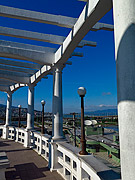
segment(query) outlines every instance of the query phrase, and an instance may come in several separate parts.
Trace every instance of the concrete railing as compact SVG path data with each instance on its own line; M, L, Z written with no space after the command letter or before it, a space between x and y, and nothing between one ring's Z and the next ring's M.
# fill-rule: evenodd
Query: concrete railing
M32 130L28 131L25 129L8 126L8 139L14 140L17 142L24 144L25 147L30 147L34 150L45 159L47 160L49 164L50 170L57 170L58 173L66 180L112 180L116 179L118 180L120 179L118 175L104 164L96 159L93 155L87 155L83 156L79 155L80 148L75 147L63 140L64 141L56 141L51 140L49 135L43 135L40 133ZM0 126L0 129L4 128L4 126ZM110 174L111 172L111 176L110 178Z
M33 132L34 134L34 144L33 149L40 155L48 161L49 159L49 140L50 136L48 135L41 135L41 134L37 132Z
M30 147L34 150L40 155L48 161L49 157L49 142L50 136L46 134L44 135L43 135L40 133L33 130L31 131L27 131L26 129L22 128L14 127L10 126L6 127L8 128L8 136L7 134L8 139L13 140L22 144L26 147ZM1 128L2 132L4 132L3 130L4 126L0 126L0 130ZM4 135L3 136L4 138Z
M57 149L58 162L57 171L64 179L69 180L117 180L115 179L120 180L120 175L119 175L112 170L103 163L95 158L93 155L83 155L85 156L79 155L79 153L80 149L75 147L68 143L60 142L62 143L58 142L60 143L56 143Z
M8 127L8 139L15 140L16 138L15 139L16 135L15 133L17 133L15 131L17 130L13 127Z
M80 156L79 153L80 150L67 143L57 143L58 159L59 167L57 171L61 174L64 179L69 180L101 180L101 179L97 174L96 170L93 169L91 165L87 164L83 158L87 156ZM95 159L92 155L88 155L87 158L89 159L93 158Z

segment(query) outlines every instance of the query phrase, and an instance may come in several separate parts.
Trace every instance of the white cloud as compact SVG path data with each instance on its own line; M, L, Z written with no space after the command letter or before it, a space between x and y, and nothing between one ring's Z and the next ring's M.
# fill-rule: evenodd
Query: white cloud
M110 95L111 95L111 92L103 92L102 94L103 96Z

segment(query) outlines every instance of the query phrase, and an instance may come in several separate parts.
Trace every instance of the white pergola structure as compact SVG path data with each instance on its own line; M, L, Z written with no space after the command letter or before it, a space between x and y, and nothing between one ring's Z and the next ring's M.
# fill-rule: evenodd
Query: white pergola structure
M60 45L58 49L40 46L33 45L1 40L0 43L0 57L5 57L0 59L0 78L2 78L0 89L2 91L6 91L8 95L6 116L5 135L5 139L7 136L7 127L10 123L11 117L11 113L12 93L22 86L28 86L28 103L27 126L26 130L33 129L34 113L34 87L42 78L47 76L51 72L53 72L53 113L53 139L63 139L63 132L62 128L63 124L62 89L62 75L61 73L66 64L72 64L67 60L73 56L77 56L81 57L84 55L81 53L73 51L77 47L89 46L96 47L96 42L82 40L89 30L95 31L100 30L113 30L113 25L98 23L97 20L92 24L91 21L85 22L90 17L90 12L87 12L87 19L86 16L86 7L89 5L86 5L83 11L78 19L69 17L53 15L44 13L37 12L9 7L0 5L0 16L24 20L37 22L50 24L72 29L67 37L60 36L56 35L39 33L6 27L0 27L0 35L33 40L47 42ZM26 60L27 62L21 61ZM108 10L104 11L107 12Z
M96 43L84 40L82 40L89 31L96 31L101 29L106 30L113 30L113 26L111 25L100 23L98 22L107 12L111 10L114 4L114 16L115 38L115 42L118 88L118 112L119 118L120 140L122 174L123 180L131 179L131 180L135 179L135 158L134 154L135 150L135 142L134 144L135 135L134 131L135 127L135 75L135 60L134 62L135 54L134 48L135 42L135 4L133 0L128 0L124 2L121 0L118 1L114 0L112 6L112 0L81 0L86 2L86 4L78 19L74 18L54 15L4 6L0 6L0 16L18 19L55 25L67 28L71 28L71 30L67 37L60 36L56 35L33 32L15 29L7 27L0 27L0 35L46 42L59 45L58 49L46 47L0 40L0 57L5 57L0 59L0 90L8 93L5 131L5 138L7 138L7 127L10 123L11 113L12 93L19 88L28 85L28 103L27 130L28 131L33 128L34 97L34 86L44 77L53 71L53 138L52 136L53 141L59 140L63 138L62 125L63 121L62 106L62 71L68 61L69 58L73 56L82 56L82 54L74 51L76 47L91 46L96 46ZM20 61L22 60L26 60L28 62ZM27 142L25 146L28 146Z

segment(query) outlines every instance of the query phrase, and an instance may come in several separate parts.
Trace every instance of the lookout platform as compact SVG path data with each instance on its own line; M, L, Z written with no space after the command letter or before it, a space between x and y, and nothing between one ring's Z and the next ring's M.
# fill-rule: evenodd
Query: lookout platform
M5 176L6 176L6 180L16 180L14 179L21 180L63 180L63 178L55 171L51 172L48 167L48 162L31 149L23 147L23 145L15 142L11 140L4 140L0 138L0 151L5 151L10 162L10 167L6 169Z

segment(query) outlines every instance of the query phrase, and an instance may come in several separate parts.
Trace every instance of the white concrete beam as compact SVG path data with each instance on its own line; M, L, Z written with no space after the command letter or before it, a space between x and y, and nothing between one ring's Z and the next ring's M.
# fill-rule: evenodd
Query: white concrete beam
M81 14L73 28L58 50L56 51L55 56L55 63L64 64L65 64L67 60L71 57L74 50L77 46L81 40L92 28L97 22L98 25L98 21L112 8L112 1L110 0L91 0L84 8ZM40 69L35 75L31 76L31 83L36 83L44 76L48 74L46 73L51 73L51 69L47 70L45 70L42 74ZM100 25L96 27L96 26L94 27L95 29L100 27L101 29L102 22ZM104 24L104 27L108 28L106 27ZM109 28L113 28L111 27L107 27ZM43 67L45 67L44 65Z
M93 26L91 30L93 31L104 30L110 31L114 31L114 25L102 23L97 22L99 23L97 23Z
M48 76L44 76L43 79L48 79Z
M9 86L14 84L14 82L13 81L9 81L0 79L0 85L5 85Z
M79 43L84 37L92 28L107 12L111 10L112 6L112 0L89 0L85 7L84 8L80 16L72 29L67 37L63 43L60 47L55 54L55 63L59 63L64 64L69 58Z
M26 68L39 69L43 66L42 65L33 63L23 62L19 61L15 61L8 59L0 59L0 64L8 65L13 66L22 67Z
M30 77L31 75L27 73L17 72L13 72L8 70L4 71L5 70L0 70L0 74L5 74L13 76L22 77Z
M22 87L27 86L27 84L21 84L17 83L13 85L12 85L9 87L11 92L14 92L18 89Z
M27 10L16 8L5 6L0 5L0 16L12 18L24 20L37 22L41 23L45 23L59 26L68 28L72 28L76 22L77 20L77 18L68 17L59 15L53 15L45 13L38 12L34 11ZM84 1L86 2L86 0L81 0Z
M71 57L74 56L83 57L83 53L79 52L73 52L71 56Z
M10 28L0 26L0 35L2 35L7 36L20 38L33 40L47 42L55 44L57 44L61 45L62 43L65 39L65 37L56 35L48 34L46 34L35 32L22 30Z
M32 69L19 68L5 65L0 65L0 70L3 70L17 72L22 72L28 74L32 74L36 73L36 70Z
M26 60L41 64L50 64L54 63L54 53L55 49L51 48L49 48L38 46L28 45L20 43L11 42L5 41L0 41L0 55L1 57L5 57L17 59Z
M40 46L33 45L21 43L10 41L0 40L0 46L12 47L15 48L29 50L41 52L50 53L54 53L56 50L56 48L52 48L48 47Z
M0 5L0 16L12 18L24 20L37 22L41 23L45 23L59 26L68 28L72 28L75 23L77 19L75 18L69 17L58 15L53 15L45 13L38 12L27 10L16 8L5 6Z
M64 64L67 65L65 64L69 65L72 65L72 61L68 61Z
M30 79L27 75L27 74L15 72L5 71L0 70L0 79L4 79L12 81L17 83L20 82L18 83L28 84Z
M10 92L10 90L9 86L0 86L0 91L6 92Z
M46 42L54 44L58 44L61 45L65 39L67 37L55 35L50 34L46 34L40 33L29 31L22 30L10 28L0 26L0 35L8 36L13 37L21 38L26 39L33 40ZM96 46L96 42L89 41L83 40L78 44L78 47L89 46L97 47ZM96 27L98 27L97 31L98 29L99 31L99 26L96 26L94 30L96 31Z
M44 65L42 68L33 75L30 77L30 82L31 84L35 84L41 80L44 76L48 75L48 73L52 70L51 67L51 66Z
M78 45L77 47L83 48L81 47L87 46L96 47L97 45L97 43L92 41L82 40Z

